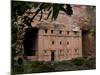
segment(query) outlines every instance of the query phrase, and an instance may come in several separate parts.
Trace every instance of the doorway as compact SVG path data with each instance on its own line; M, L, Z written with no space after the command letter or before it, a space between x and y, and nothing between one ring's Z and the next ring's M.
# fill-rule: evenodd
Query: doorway
M38 29L36 28L29 28L25 30L25 38L23 43L24 45L24 54L28 56L35 56L36 52L37 43L38 33Z
M55 55L54 51L51 51L51 61L54 61L55 57Z

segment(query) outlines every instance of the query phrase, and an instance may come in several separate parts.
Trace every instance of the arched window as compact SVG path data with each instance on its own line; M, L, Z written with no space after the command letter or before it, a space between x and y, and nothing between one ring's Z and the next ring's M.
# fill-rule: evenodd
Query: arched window
M60 42L60 46L62 44L61 40Z
M69 45L69 41L67 41L67 45Z

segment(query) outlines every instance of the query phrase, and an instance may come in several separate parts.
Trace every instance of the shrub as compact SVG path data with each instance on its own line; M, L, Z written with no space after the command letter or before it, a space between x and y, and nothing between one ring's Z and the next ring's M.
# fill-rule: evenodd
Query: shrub
M84 58L74 58L76 59L72 59L72 63L76 64L74 65L80 66L84 64L85 60Z
M96 67L96 59L93 57L89 58L84 64L84 66L88 67L88 69L95 69Z
M40 67L40 71L43 72L51 72L55 70L54 67L54 65L52 65L49 63L50 64L46 63L45 64L38 66Z
M23 69L24 67L24 72L22 73L31 73L32 71L32 64L31 64L28 62L24 62Z

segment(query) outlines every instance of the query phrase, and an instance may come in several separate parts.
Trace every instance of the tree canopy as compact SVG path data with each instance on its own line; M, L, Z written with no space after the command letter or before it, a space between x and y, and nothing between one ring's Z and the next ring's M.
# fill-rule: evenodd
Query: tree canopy
M50 19L56 20L57 17L59 13L59 11L62 11L66 13L66 14L71 16L73 13L73 12L72 8L70 4L63 4L49 3L44 3L30 2L26 2L16 1L12 1L12 18L14 18L19 15L20 16L25 13L25 12L27 9L31 9L33 7L38 9L36 11L32 18L33 20L37 14L40 13L41 13L40 20L42 19L43 11L49 11L47 19L48 19L51 14L52 18Z

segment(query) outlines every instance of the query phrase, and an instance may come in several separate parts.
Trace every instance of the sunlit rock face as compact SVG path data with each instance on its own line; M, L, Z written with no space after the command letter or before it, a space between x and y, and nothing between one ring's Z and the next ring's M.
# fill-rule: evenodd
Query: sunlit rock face
M90 30L94 25L95 27L96 19L96 13L95 9L96 11L95 6L86 6L74 5L73 9L75 10L73 16L73 17L75 21L76 22L77 22L79 26L80 26L82 30Z

